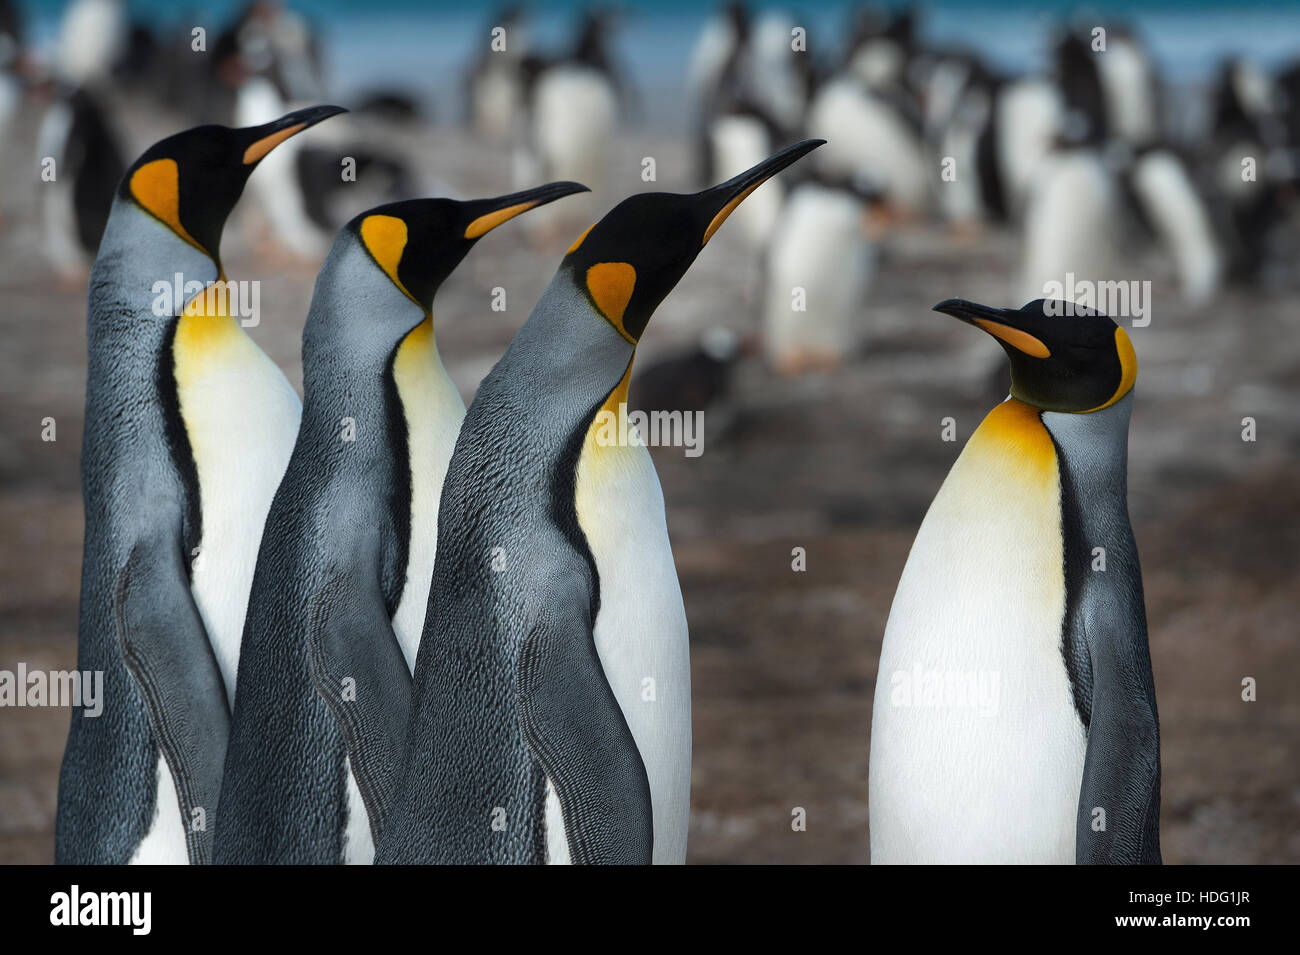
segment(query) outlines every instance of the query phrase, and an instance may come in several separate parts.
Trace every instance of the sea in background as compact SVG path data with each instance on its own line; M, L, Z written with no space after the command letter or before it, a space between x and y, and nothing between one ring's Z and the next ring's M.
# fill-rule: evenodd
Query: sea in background
M1180 85L1200 85L1227 55L1241 55L1268 69L1300 54L1300 5L1294 0L1236 0L1230 4L1183 0L1024 3L1013 0L947 0L919 5L921 37L927 41L974 47L1010 73L1038 69L1052 28L1070 17L1083 22L1114 17L1134 26L1149 43L1167 81ZM475 53L475 43L488 43L493 4L474 10L451 0L298 0L287 4L314 22L324 39L332 97L342 99L375 87L402 88L431 107L435 122L458 121L460 75ZM722 4L672 0L609 4L625 14L612 39L639 98L632 121L660 131L684 132L690 116L683 102L683 81L694 43L704 22ZM244 4L241 0L186 4L167 0L127 0L132 18L146 19L166 34L186 25L205 26L211 40ZM805 6L797 3L753 2L751 9L788 9L808 31L811 53L840 48L852 3L832 2ZM589 4L573 0L528 3L530 41L543 50L564 46L577 14ZM65 0L33 0L22 4L36 49L47 56Z

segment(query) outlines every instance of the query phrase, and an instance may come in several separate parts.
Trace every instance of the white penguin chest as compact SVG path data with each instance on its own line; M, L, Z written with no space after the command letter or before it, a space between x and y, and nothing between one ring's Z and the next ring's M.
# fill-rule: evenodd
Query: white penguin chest
M411 487L410 529L405 586L391 622L409 669L413 672L423 630L436 553L438 512L445 475L465 413L463 401L443 367L436 350L431 319L424 320L400 345L392 368L406 423Z
M1061 650L1065 595L1057 460L1052 442L1034 411L1012 399L993 411L963 452L926 515L905 567L886 628L874 701L870 761L871 850L873 862L1070 863L1074 860L1075 819L1087 734L1076 712Z
M173 347L174 369L181 415L198 475L201 535L197 554L191 554L191 588L224 681L229 704L233 708L239 651L247 605L263 529L271 502L287 467L297 435L301 411L299 398L279 368L244 332L234 320L223 315L209 317L188 313L179 320Z
M684 863L688 825L691 754L691 708L688 627L666 526L662 492L648 451L644 446L610 447L597 445L592 429L578 464L575 496L578 519L595 562L600 585L600 605L593 636L602 667L630 729L647 772L651 793L654 831L653 861L657 864Z

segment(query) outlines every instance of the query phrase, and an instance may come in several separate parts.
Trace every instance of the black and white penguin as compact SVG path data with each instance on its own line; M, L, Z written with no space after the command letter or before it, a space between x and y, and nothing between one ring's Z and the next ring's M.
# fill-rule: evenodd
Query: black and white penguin
M106 864L208 861L245 611L263 522L289 457L300 414L299 399L282 373L241 328L242 302L223 292L220 242L223 226L256 165L278 144L342 109L319 105L252 129L200 126L155 143L129 168L120 185L90 278L88 318L88 376L82 472L86 520L78 645L78 669L104 672L104 714L92 720L74 713L60 775L56 862Z
M898 586L885 633L873 706L869 786L872 863L1158 863L1160 790L1159 730L1138 554L1127 512L1127 435L1138 362L1130 339L1112 320L1088 310L1038 299L1017 311L950 299L935 307L996 337L1011 361L1012 395L987 415L957 459L921 524Z
M611 12L596 7L584 13L571 49L557 56L530 55L522 66L525 78L525 99L528 109L528 151L517 164L517 178L578 180L590 186L593 196L534 215L530 224L547 230L581 214L586 222L593 207L606 202L621 112L631 93L608 45L614 18Z
M479 36L478 53L462 78L463 108L467 124L480 137L489 142L512 143L522 134L526 116L526 85L523 65L531 50L523 8L516 4L509 4L493 14Z
M840 73L820 86L809 104L805 128L809 134L830 140L815 160L816 169L827 176L859 181L880 192L900 216L921 214L929 205L935 169L927 159L924 146L922 117L908 98L897 93L870 89L856 76Z
M85 86L55 98L41 121L37 139L37 162L43 171L52 160L53 178L40 184L40 200L45 257L61 278L84 280L86 269L98 249L126 163L112 118L96 92Z
M867 321L864 307L878 260L873 214L881 198L849 181L812 177L795 186L782 208L765 261L762 306L762 343L767 362L782 374L797 374L814 370L836 368L857 352L866 339Z
M1128 183L1142 217L1173 261L1183 299L1189 306L1200 307L1211 302L1222 286L1228 271L1227 251L1219 233L1214 210L1203 194L1193 169L1185 158L1172 148L1159 146L1138 152L1128 173Z
M442 482L465 411L459 393L443 368L434 339L432 304L438 288L483 234L522 212L584 188L574 183L556 183L526 192L485 200L418 199L381 206L356 218L341 231L320 273L303 337L304 411L292 457L268 515L250 596L215 836L215 862L239 864L371 863L404 739L410 699L410 676L424 623L436 546Z
M687 624L666 527L663 498L648 449L628 434L627 392L636 346L652 314L729 214L753 189L819 144L806 140L728 182L693 195L639 194L624 200L571 246L550 286L499 363L484 380L466 416L444 483L430 609L416 667L406 763L379 846L378 862L681 863L685 858L689 807L691 720Z

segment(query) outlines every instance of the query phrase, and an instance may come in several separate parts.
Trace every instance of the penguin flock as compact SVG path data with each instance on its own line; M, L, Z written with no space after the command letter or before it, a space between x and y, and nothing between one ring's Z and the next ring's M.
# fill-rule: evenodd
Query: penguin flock
M466 123L483 142L514 151L513 181L492 198L450 198L425 185L401 157L359 140L342 107L323 105L318 43L307 24L273 4L251 4L219 38L207 78L166 91L209 121L161 139L127 164L103 99L105 77L122 78L123 49L144 46L113 0L79 0L65 31L98 38L68 62L42 126L41 153L70 157L71 179L44 197L51 263L69 272L88 255L88 372L82 478L85 518L77 667L105 672L104 716L72 720L59 780L55 860L72 864L684 864L690 825L692 740L690 634L658 477L644 442L607 440L631 432L630 411L712 403L726 391L732 362L755 349L779 375L823 374L867 345L872 284L889 267L892 238L926 219L969 234L1009 224L1024 243L1019 272L1005 283L1012 309L948 297L933 308L996 339L1010 383L956 459L918 528L884 630L870 729L870 849L873 863L1160 863L1160 735L1138 551L1127 509L1127 446L1139 358L1120 316L1043 295L1053 278L1113 279L1136 233L1167 255L1189 307L1209 304L1228 282L1267 270L1278 201L1291 202L1300 120L1277 89L1300 88L1300 71L1262 78L1233 62L1216 81L1213 148L1194 156L1174 136L1159 75L1138 34L1117 26L1102 57L1075 25L1059 31L1042 74L1008 75L970 51L925 45L913 12L857 11L837 57L791 56L792 17L730 3L704 28L689 71L699 191L634 193L610 204L619 116L637 100L609 45L613 15L589 10L569 45L541 53L527 42L522 9L499 13L513 44L470 64L461 88ZM487 233L538 222L563 237L550 283L466 406L437 346L438 290ZM222 232L243 195L282 249L319 267L302 334L303 396L245 330L221 255ZM709 328L698 351L633 369L651 317L728 220L728 239L758 266L752 337ZM1233 177L1243 149L1267 157L1261 189L1241 191ZM410 102L384 95L369 104L396 123L415 115ZM178 275L195 284L160 310L155 283ZM360 156L357 188L339 186L340 156ZM174 69L157 49L148 70Z

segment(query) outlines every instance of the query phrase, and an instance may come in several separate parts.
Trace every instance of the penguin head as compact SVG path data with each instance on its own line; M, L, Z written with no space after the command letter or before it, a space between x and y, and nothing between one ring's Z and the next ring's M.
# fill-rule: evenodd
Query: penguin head
M437 289L463 259L479 238L499 225L531 209L568 195L589 190L586 186L573 182L553 182L534 189L494 198L460 201L447 198L431 198L400 201L376 207L354 218L345 228L357 236L375 263L404 294L428 313Z
M1018 309L994 308L959 299L948 299L933 308L980 328L998 340L1010 359L1012 376L1011 396L1045 411L1083 413L1101 410L1122 399L1134 386L1138 364L1132 342L1125 331L1107 316L1069 302L1038 299Z
M730 180L695 194L643 193L626 198L590 228L569 249L559 270L570 274L576 286L586 294L596 311L633 345L638 341L655 309L679 281L705 245L729 215L759 185L826 141L806 140L789 147Z
M219 246L224 223L238 200L253 169L272 149L297 133L346 110L339 106L322 105L295 111L269 123L255 127L235 128L213 125L195 127L162 140L150 147L127 171L118 190L120 198L137 204L219 265Z

